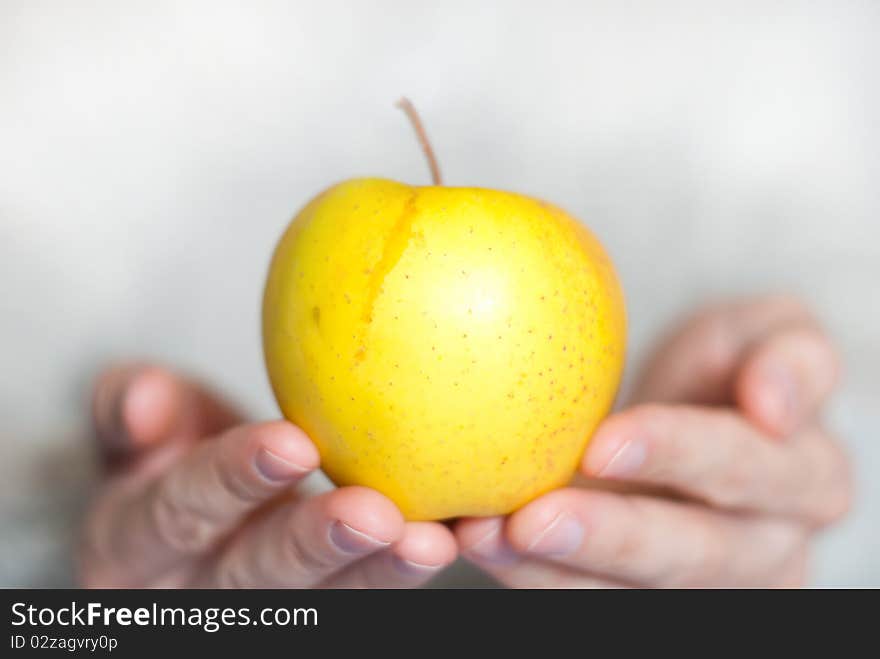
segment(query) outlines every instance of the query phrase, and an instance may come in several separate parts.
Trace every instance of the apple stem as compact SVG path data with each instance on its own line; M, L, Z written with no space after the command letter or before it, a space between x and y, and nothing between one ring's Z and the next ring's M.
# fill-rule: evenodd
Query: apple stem
M428 161L432 179L433 185L442 185L443 183L438 163L422 122L416 109L411 101L407 97L402 97L395 105L404 111L411 123L416 133L419 142Z

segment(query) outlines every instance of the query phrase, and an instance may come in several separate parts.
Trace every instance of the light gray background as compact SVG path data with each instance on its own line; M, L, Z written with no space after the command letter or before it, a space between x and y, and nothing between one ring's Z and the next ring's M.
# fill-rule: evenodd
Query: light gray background
M847 381L833 408L834 423L852 448L859 479L859 502L851 518L820 542L814 584L880 585L878 398L880 147L880 4L873 2L354 2L52 2L0 0L0 585L68 583L71 529L93 474L83 402L86 382L99 363L116 356L148 356L187 368L215 382L261 417L277 416L261 363L257 309L267 260L280 231L302 202L332 182L358 175L377 175L426 183L427 169L404 118L391 104L403 92L418 102L450 183L504 188L544 197L567 208L599 233L619 267L628 294L634 361L658 330L684 309L719 295L768 290L798 291L816 306L846 352Z

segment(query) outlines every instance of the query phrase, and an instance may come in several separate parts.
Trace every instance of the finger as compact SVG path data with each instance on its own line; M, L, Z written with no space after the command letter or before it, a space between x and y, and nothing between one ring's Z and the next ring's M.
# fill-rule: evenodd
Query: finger
M648 404L636 407L608 418L602 423L588 446L582 465L585 475L668 487L719 507L793 516L820 523L831 521L845 512L850 498L847 461L839 446L817 429L806 432L795 441L785 444L770 441L741 416L727 409Z
M755 341L779 328L792 325L813 323L812 315L796 298L784 296L768 296L763 298L743 300L710 308L688 319L658 344L633 392L633 402L685 402L705 404L718 404L732 401L734 379L740 363Z
M333 588L410 588L419 586L427 582L455 560L457 553L457 546L452 532L442 524L430 522L408 522L405 528L403 538L393 544L388 550L380 552L352 565L323 583L322 587Z
M211 548L241 521L243 517L293 484L318 466L319 456L314 446L301 430L286 422L278 421L233 428L216 439L199 444L148 488L119 498L117 505L98 518L94 526L97 557L103 558L113 565L125 566L126 573L136 583L149 583L151 579L186 560L198 557Z
M834 389L839 377L839 360L829 339L815 324L803 324L781 330L768 336L751 350L738 374L736 384L736 397L740 407L751 420L768 432L776 436L785 436L814 419L819 408Z
M345 487L314 497L283 506L255 524L233 542L209 575L208 585L221 587L274 588L293 588L317 586L348 566L371 555L384 550L403 538L405 526L402 515L392 502L376 491L362 487Z
M617 588L624 587L623 583L591 575L581 570L575 570L563 565L555 564L515 551L505 537L505 518L467 518L458 521L455 526L455 534L463 556L502 584L514 588Z
M616 580L650 587L691 586L774 586L782 569L805 545L807 533L803 527L789 521L758 517L727 515L695 505L638 496L628 496L570 488L553 492L527 505L512 515L507 526L507 538L513 548L535 558Z
M93 391L92 414L97 436L107 453L120 453L129 449L151 444L164 434L172 419L176 405L176 392L169 384L167 375L164 371L138 366L121 366L106 370L98 378Z
M241 416L227 403L201 386L162 367L143 364L126 364L107 369L97 379L93 394L92 409L96 432L102 444L110 454L119 454L153 445L171 437L191 438L214 434L241 422Z

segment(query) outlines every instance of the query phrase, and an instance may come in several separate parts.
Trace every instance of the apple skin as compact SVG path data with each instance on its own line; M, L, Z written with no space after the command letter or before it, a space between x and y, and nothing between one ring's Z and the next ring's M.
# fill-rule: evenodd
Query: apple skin
M263 299L263 336L266 364L273 389L284 416L307 432L321 452L323 470L337 485L366 485L390 497L410 521L507 514L543 493L569 483L593 431L613 404L624 364L626 322L623 294L612 264L599 242L586 228L557 207L518 194L478 188L415 187L383 179L355 179L333 186L311 201L291 222L274 252Z

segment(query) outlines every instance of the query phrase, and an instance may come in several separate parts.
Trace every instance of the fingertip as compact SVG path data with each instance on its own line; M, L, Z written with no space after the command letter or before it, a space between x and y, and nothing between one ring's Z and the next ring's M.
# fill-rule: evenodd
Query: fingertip
M566 509L564 491L558 490L534 500L512 515L506 528L506 537L511 546L518 552L524 552L528 551L538 536Z
M749 418L767 432L777 437L790 434L817 412L834 389L840 378L840 361L836 351L828 336L814 322L778 331L753 350L738 374L735 389L737 402Z
M324 504L325 514L358 532L384 543L394 543L404 536L405 522L402 513L390 499L373 489L360 486L350 486L337 489L327 494Z
M160 367L151 366L139 369L128 378L120 398L120 414L122 430L130 442L135 445L148 445L163 439L173 424L180 405L180 393L177 381L171 373Z
M257 453L255 459L258 471L266 478L273 481L289 479L294 476L300 476L313 471L320 466L320 455L314 444L302 430L291 423L282 420L255 424L249 430L256 439L256 447Z
M161 438L171 422L177 405L174 378L166 371L158 367L131 363L114 366L103 371L96 380L92 403L92 411L97 435L109 452L119 452L149 444Z
M456 538L462 551L466 552L488 534L497 531L503 524L503 517L472 517L470 518L461 518L456 521L453 527L453 531Z
M491 517L487 518L465 518L458 521L455 527L455 535L463 556L478 564L503 565L514 563L518 558L517 554L510 545L505 535L505 528L506 518L500 517Z
M798 421L798 384L792 370L781 363L767 360L755 360L748 363L743 369L736 383L736 396L739 406L750 420L775 438L781 439L793 431Z
M580 471L587 476L600 476L607 467L612 464L630 439L630 423L624 413L607 417L599 426L590 440L580 464Z
M552 557L567 555L581 546L585 538L587 527L594 528L604 499L607 495L605 493L581 489L565 488L550 493L532 502L512 515L506 529L508 541L515 551Z
M457 545L452 532L442 524L431 522L406 522L404 537L393 545L392 551L397 558L414 567L421 568L437 569L445 566L453 562L457 555Z
M661 405L652 403L639 405L608 417L600 425L589 442L579 467L584 476L625 479L633 476L642 469L648 458L650 438L667 423L668 409Z

